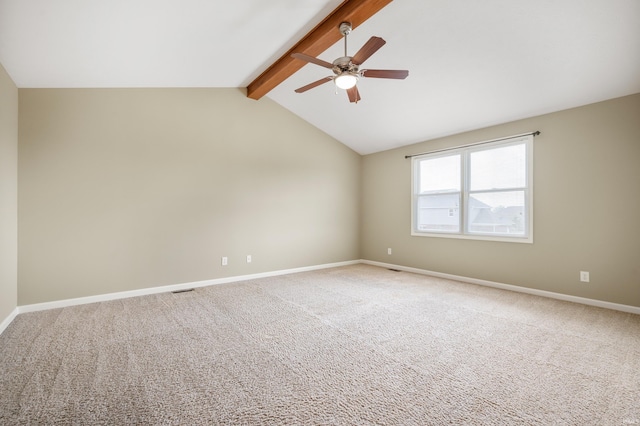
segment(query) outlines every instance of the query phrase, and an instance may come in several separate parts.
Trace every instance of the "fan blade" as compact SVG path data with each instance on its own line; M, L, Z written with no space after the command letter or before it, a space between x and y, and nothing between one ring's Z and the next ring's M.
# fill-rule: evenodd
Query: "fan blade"
M346 90L349 98L350 103L356 103L361 100L357 86L353 86L352 88Z
M351 62L356 65L360 65L370 57L386 43L381 37L372 36L365 44L352 58Z
M409 72L408 70L362 70L361 73L362 76L368 78L378 78L399 79L404 79L408 76Z
M330 81L333 80L333 77L325 77L325 78L318 80L295 90L296 93L302 93L313 88Z
M314 57L305 54L299 53L293 53L291 56L294 58L319 65L324 67L326 68L333 69L333 64Z

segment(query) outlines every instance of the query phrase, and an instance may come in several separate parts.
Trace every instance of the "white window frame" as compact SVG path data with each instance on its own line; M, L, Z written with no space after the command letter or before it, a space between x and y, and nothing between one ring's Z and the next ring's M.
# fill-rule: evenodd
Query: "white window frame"
M533 243L533 135L524 135L493 142L486 142L423 154L412 157L411 177L412 181L411 189L412 193L411 200L411 236L450 238L508 242L525 243ZM470 179L469 160L471 153L513 145L525 144L526 160L526 179L525 186L520 188L503 188L478 192L504 192L510 190L524 191L525 203L524 211L526 224L524 234L516 236L505 234L484 234L477 232L468 232L468 215L469 195L479 191L470 191ZM419 187L419 162L427 158L431 159L451 155L461 155L461 196L459 232L441 231L421 231L417 230L417 207L420 196L417 192Z

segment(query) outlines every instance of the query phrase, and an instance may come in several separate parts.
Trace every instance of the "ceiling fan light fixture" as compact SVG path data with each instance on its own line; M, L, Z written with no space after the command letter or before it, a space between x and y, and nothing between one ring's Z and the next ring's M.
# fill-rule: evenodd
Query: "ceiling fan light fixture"
M357 83L358 79L357 75L347 72L345 72L335 77L334 81L337 87L346 90L354 87Z
M349 56L347 48L347 37L352 28L350 23L344 22L339 25L340 31L344 38L344 56L338 58L331 63L323 60L303 53L295 52L291 54L292 57L306 62L315 64L332 70L335 76L328 76L299 88L294 90L297 93L302 93L330 81L334 82L336 89L336 95L338 88L345 90L351 103L356 103L361 100L360 94L356 85L360 77L365 77L393 79L405 79L408 75L408 70L360 70L360 66L372 55L380 49L386 42L381 37L373 36L358 50L354 56Z

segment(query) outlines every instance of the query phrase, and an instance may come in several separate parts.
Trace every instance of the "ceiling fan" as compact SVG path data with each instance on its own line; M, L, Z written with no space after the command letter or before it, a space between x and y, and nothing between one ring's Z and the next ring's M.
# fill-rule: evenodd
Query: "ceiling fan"
M360 70L359 66L386 43L382 38L374 36L370 38L354 56L347 56L347 36L352 30L351 24L347 22L342 22L339 27L340 32L344 36L345 54L331 63L302 53L293 53L291 56L295 58L331 69L335 75L325 77L295 90L296 93L301 93L333 80L337 88L346 89L350 103L356 103L361 100L356 84L360 77L371 78L405 79L408 75L408 70Z

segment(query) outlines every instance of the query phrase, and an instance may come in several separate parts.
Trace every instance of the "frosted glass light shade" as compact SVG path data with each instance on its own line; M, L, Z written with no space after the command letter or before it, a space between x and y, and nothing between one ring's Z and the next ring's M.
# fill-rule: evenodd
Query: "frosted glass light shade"
M356 85L358 79L356 75L348 73L344 73L339 75L335 78L335 83L338 88L345 89L350 89Z

